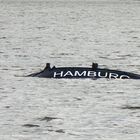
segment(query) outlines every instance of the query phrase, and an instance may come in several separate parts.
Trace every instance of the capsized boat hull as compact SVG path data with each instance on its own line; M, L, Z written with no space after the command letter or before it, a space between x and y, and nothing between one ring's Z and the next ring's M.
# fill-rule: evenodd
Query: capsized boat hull
M117 70L106 69L98 68L98 64L94 63L93 62L92 67L55 67L55 66L51 68L49 63L48 62L45 68L45 69L40 72L31 74L27 76L37 77L50 78L67 78L71 79L76 78L91 78L95 79L100 78L117 79L140 79L140 75L129 72L128 72Z

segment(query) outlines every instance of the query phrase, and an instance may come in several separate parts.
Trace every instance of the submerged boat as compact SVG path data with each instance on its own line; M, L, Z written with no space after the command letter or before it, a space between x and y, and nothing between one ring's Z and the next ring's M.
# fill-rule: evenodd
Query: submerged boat
M100 78L117 79L140 79L140 75L129 72L122 71L118 70L114 70L103 68L98 68L98 64L96 63L92 63L92 67L54 67L56 66L50 67L50 63L47 63L45 68L42 71L28 75L28 76L35 77L53 78L67 78L71 79L76 78L90 78L95 79Z

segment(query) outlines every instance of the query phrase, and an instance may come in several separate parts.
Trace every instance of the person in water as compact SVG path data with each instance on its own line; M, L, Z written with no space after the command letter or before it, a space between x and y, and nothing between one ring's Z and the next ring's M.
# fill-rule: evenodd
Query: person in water
M92 69L95 70L98 68L98 63L92 63ZM50 64L51 63L46 63L46 65L45 69L51 69ZM52 67L55 68L55 67L56 66Z
M51 63L46 63L46 66L44 70L49 69L51 69L50 64Z
M98 63L92 63L92 69L95 70L98 68Z

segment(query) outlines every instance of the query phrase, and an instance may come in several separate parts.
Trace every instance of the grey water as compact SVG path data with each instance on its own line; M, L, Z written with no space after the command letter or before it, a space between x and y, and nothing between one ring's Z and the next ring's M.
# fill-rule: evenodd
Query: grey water
M46 63L49 62L53 65L60 66L91 66L91 62L98 62L100 67L104 67L123 70L133 72L140 74L140 1L138 0L77 0L19 0L1 0L0 3L0 140L80 140L140 140L140 80L108 80L104 79L94 80L90 79L86 80L74 79L52 79L24 77L26 75L39 71L44 68Z

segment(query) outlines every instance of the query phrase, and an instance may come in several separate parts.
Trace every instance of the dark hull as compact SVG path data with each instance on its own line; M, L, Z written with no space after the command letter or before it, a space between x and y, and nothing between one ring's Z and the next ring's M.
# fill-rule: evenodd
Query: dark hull
M100 78L117 79L140 79L140 75L128 72L116 70L105 69L97 68L99 67L95 68L81 67L57 67L57 68L55 67L51 68L47 66L43 71L36 73L34 73L27 76L35 77L52 78L67 78L71 79L76 78L91 78L95 79Z

